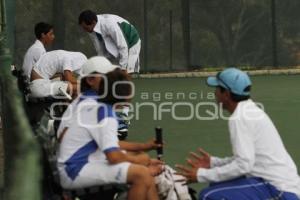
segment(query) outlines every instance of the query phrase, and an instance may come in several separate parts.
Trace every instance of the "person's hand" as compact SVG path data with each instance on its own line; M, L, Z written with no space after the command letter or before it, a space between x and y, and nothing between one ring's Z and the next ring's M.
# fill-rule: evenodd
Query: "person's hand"
M194 167L191 167L191 168L181 165L177 165L175 166L178 170L179 171L174 174L180 175L186 178L183 180L178 180L181 182L185 182L186 184L193 183L197 182L197 174L198 168Z
M164 162L160 161L162 160L154 159L150 159L150 163L148 167L151 175L154 176L156 176L160 174L164 171Z
M150 159L149 165L164 165L164 162L160 160L156 159Z
M201 155L198 154L193 152L190 152L190 156L187 160L187 162L191 167L196 168L204 168L208 169L210 168L211 158L210 154L203 150L204 149L199 148L198 151L199 151Z

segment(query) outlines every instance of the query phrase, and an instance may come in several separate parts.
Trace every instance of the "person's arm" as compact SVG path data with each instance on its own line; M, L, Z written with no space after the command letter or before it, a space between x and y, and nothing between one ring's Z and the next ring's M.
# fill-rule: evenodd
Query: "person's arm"
M119 141L117 135L118 122L115 118L111 117L107 117L99 121L94 127L89 129L91 135L101 151L105 154L110 164L114 164L122 162L130 162L138 164L147 165L150 163L150 158L145 156L136 156L122 152L119 145ZM86 110L97 109L96 113L99 117L97 118L102 118L103 114L100 108L95 108L95 105L89 103L85 109ZM80 123L87 124L92 123L84 120L90 120L82 114L82 122ZM91 111L86 113L87 115L91 115Z
M106 34L110 36L115 43L118 49L119 53L119 63L121 66L121 68L126 69L128 65L128 57L129 51L127 43L122 31L118 24L112 21L108 20L104 22L104 25Z
M51 80L54 79L59 78L61 81L62 77L62 74L61 73L57 73L55 74L50 78Z
M180 170L177 174L185 176L188 182L216 182L228 180L248 174L252 169L254 165L255 159L254 143L251 132L249 128L244 126L239 126L239 123L230 121L229 124L231 132L231 139L233 150L233 155L232 159L228 159L220 160L224 165L217 167L212 167L207 163L211 163L209 156L205 156L201 159L194 155L196 162L189 159L187 161L189 164L190 168L185 166L179 165L175 166ZM229 163L224 164L226 160Z
M75 79L71 70L64 70L63 76L63 80L66 81L70 82L71 83L76 85L77 84L77 80Z
M210 164L211 162L210 166L211 168L218 167L225 165L233 161L234 157L230 157L220 158L215 156L211 156L211 160Z
M127 151L147 151L156 149L161 146L160 145L155 143L155 141L154 139L152 140L147 141L149 142L143 143L130 142L124 141L119 141L120 148Z
M197 168L204 168L208 169L210 168L219 167L225 165L229 163L233 160L233 157L221 158L213 156L212 156L201 148L199 148L197 153L193 152L190 152L190 156L186 159L189 164L197 166Z
M115 149L115 150L105 152L106 157L110 164L115 164L123 162L129 162L137 164L141 164L142 165L147 166L150 164L150 160L149 157L144 157L146 156L140 157L142 156L136 156L128 154L127 154L123 152L119 149Z
M215 167L210 169L199 168L197 171L197 178L198 182L216 182L233 179L234 178L245 175L251 172L255 162L255 154L253 134L251 131L251 128L247 127L243 122L237 121L230 121L229 124L231 132L231 141L234 155L230 163L228 163L219 167Z
M67 81L68 83L68 87L67 92L71 95L73 99L78 95L77 86L77 82L76 78L74 78L72 71L68 70L64 70L63 77L63 81Z
M32 53L33 58L33 62L35 63L39 60L42 55L46 53L45 49L39 48L33 48L31 53Z

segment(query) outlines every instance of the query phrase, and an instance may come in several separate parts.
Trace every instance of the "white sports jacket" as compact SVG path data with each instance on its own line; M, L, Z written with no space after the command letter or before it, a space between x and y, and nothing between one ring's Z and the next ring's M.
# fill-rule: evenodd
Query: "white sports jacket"
M133 25L132 25L126 20L116 15L106 14L101 15L97 15L98 21L94 28L94 32L89 34L92 40L98 55L107 57L107 51L111 55L118 60L121 67L126 68L128 64L128 53L129 49L137 43L140 39L139 35L137 31Z

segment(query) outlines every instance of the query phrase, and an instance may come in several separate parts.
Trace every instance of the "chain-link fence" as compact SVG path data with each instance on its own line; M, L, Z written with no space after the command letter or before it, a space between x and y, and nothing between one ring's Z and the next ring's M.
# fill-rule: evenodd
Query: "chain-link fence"
M34 41L33 27L36 22L46 21L55 25L56 41L51 49L64 49L83 52L89 56L95 55L95 51L86 33L81 30L77 23L78 16L81 11L88 8L98 13L110 13L119 15L127 19L138 28L142 41L142 50L141 54L142 66L142 71L146 72L157 71L171 71L201 69L207 67L235 65L240 66L260 67L269 66L295 66L300 64L299 34L300 30L299 20L300 16L299 10L300 2L296 0L281 1L277 0L153 0L128 0L124 1L116 0L71 0L56 0L48 1L30 0L26 1L16 0L16 24L15 63L20 67L26 50Z
M0 177L0 199L11 200L17 199L32 200L40 199L40 191L41 169L39 163L39 149L36 141L33 135L23 108L23 102L19 91L18 91L16 78L12 76L11 69L12 58L10 52L14 43L13 36L13 27L12 20L8 18L14 16L14 0L0 0L0 6L1 25L0 28L0 113L2 124L1 132L4 132L0 135L3 146L0 147L1 155L4 150L4 165L0 162L0 170L4 171L4 175ZM6 22L12 22L9 24Z

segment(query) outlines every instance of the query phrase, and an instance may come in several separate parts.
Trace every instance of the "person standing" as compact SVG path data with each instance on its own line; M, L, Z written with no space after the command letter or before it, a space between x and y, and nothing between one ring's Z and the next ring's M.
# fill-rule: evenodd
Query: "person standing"
M199 199L204 200L219 200L223 199L232 200L261 200L270 199L293 200L299 200L300 192L300 180L295 163L285 148L281 138L275 126L267 114L250 99L251 80L247 74L236 68L228 68L221 72L215 77L208 77L207 82L208 86L216 87L215 93L217 101L223 108L231 113L228 124L229 124L230 137L233 153L233 157L221 158L211 156L200 148L201 155L192 152L190 157L187 161L190 167L179 165L176 167L181 170L180 174L186 177L188 182L208 182L212 184L200 193Z
M51 45L53 42L55 37L53 29L53 26L47 23L43 22L38 22L35 26L34 30L36 38L36 40L34 44L28 49L24 57L24 59L22 67L23 75L27 77L29 81L30 79L31 71L34 65L39 59L42 55L46 53L46 52L45 46Z
M127 71L129 73L138 73L140 69L139 56L141 48L141 42L139 34L136 28L126 20L116 15L108 14L96 15L93 11L89 10L84 10L79 16L78 22L81 27L88 33L91 38L97 52L98 56L104 56L110 60L113 63L117 62L116 64L120 65L122 69Z
M136 28L126 20L116 15L108 14L96 15L93 11L89 10L85 10L79 15L78 22L81 27L88 33L92 41L99 56L103 56L110 60L112 63L120 65L121 69L125 70L129 73L139 73L140 67L139 56L141 48L141 42L139 34ZM119 132L119 137L125 139L128 134L128 129L130 124L129 115L129 106L123 105L117 113L120 121L118 130Z

